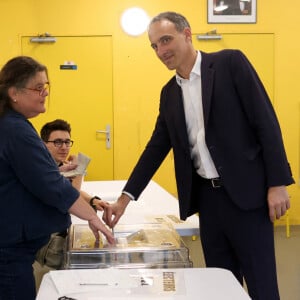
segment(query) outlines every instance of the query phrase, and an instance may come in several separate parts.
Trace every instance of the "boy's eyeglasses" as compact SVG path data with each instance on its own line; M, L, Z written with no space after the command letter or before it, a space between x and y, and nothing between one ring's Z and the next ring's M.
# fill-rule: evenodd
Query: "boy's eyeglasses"
M65 146L69 148L70 146L71 148L74 142L73 140L65 140L57 139L52 141L49 140L45 142L48 143L50 142L53 143L55 147L60 148L64 145L63 144L67 145Z

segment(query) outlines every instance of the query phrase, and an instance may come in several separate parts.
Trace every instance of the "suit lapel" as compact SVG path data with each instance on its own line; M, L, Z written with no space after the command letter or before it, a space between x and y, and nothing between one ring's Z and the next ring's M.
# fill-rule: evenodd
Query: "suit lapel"
M169 89L169 98L171 102L169 106L170 111L169 112L172 116L174 123L174 130L176 131L180 141L184 149L189 153L189 149L187 146L189 145L187 132L186 129L186 123L184 110L183 101L182 91L175 79L174 82L174 87Z
M213 86L214 70L212 68L212 62L209 55L208 54L201 51L202 58L201 65L201 73L202 93L203 111L205 127L207 127L207 123L208 123L211 104L211 102Z

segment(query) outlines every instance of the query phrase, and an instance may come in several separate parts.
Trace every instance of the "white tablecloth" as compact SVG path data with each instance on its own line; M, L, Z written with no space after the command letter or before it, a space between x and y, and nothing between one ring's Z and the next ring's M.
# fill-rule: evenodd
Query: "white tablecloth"
M179 219L179 209L178 200L155 182L151 180L137 201L131 201L127 207L125 212L119 221L119 224L142 224L146 222L158 221L162 220L171 223L181 236L199 236L199 220L197 214L190 217L184 222ZM125 180L118 180L114 181L84 181L81 189L92 195L96 195L107 201L115 201L119 196L126 182ZM86 222L72 215L72 223L75 224L86 223ZM98 212L99 216L102 212Z
M198 299L209 300L250 300L250 298L232 274L232 273L226 270L215 268L188 268L186 269L111 269L83 270L74 270L52 271L44 276L37 296L36 300L56 300L61 296L66 296L71 297L77 300L127 300L131 299L148 300L194 300Z

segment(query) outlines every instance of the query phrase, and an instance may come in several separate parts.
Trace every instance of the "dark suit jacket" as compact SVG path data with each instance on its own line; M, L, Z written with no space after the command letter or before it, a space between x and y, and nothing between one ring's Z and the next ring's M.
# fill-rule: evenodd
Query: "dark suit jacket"
M0 213L0 248L5 248L18 245L26 241L31 241L33 247L40 246L35 240L44 238L46 243L46 239L53 232L61 232L67 229L71 225L71 220L68 210L74 203L79 196L79 192L72 186L69 180L60 175L58 168L50 153L32 125L22 114L12 110L8 110L0 119L0 198L3 204Z
M226 190L234 203L244 210L254 209L260 207L266 203L267 188L273 186L288 185L294 182L291 173L287 159L278 122L270 100L256 72L242 52L235 50L224 50L214 53L202 53L201 73L202 81L202 94L204 121L207 146ZM129 192L137 198L146 186L170 150L173 149L176 178L181 218L184 219L197 211L192 192L192 176L194 168L191 160L181 90L174 76L163 88L161 92L160 109L153 134L123 190Z

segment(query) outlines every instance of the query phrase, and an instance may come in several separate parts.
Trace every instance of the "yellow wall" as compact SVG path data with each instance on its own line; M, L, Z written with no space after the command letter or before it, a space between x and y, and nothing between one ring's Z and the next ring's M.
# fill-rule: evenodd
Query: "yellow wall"
M299 141L300 137L299 128L299 93L298 85L300 65L299 52L300 44L298 37L300 3L296 1L258 1L257 24L207 24L207 1L155 0L147 1L119 0L53 0L49 1L41 0L0 0L0 18L1 22L0 37L0 66L13 56L21 54L20 39L21 35L35 35L48 32L54 35L113 35L113 87L114 111L115 179L126 179L145 145L152 131L158 109L160 88L172 75L157 59L149 46L146 33L139 37L128 37L120 30L119 21L120 15L127 7L136 6L142 7L152 16L162 11L169 10L177 11L188 17L194 33L203 33L216 28L221 33L274 33L275 41L274 103L282 129L286 147L296 184L289 187L292 203L290 214L291 223L300 224L299 155ZM172 168L172 156L170 155L160 170L155 176L155 180L174 194L176 193Z

